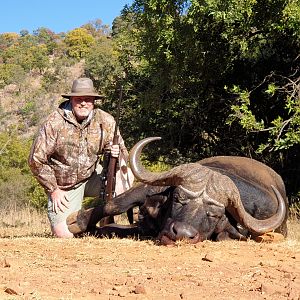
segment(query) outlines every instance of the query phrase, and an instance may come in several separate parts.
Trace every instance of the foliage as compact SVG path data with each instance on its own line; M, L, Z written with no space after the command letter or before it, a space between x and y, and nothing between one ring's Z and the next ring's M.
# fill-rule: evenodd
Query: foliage
M57 48L57 46L56 39L58 38L56 34L48 28L41 27L36 30L34 30L33 35L37 37L37 39L38 43L46 46L48 53L49 54L53 54L55 49Z
M286 119L279 115L272 120L270 120L270 127L265 126L263 121L257 122L250 107L251 103L250 99L251 93L240 91L236 86L232 91L238 95L239 102L231 107L233 111L228 121L230 123L235 120L238 120L243 127L249 132L257 132L264 131L268 132L265 143L258 145L257 152L262 152L266 150L271 151L279 151L284 149L286 150L300 143L300 91L300 76L293 81L292 77L283 79L281 75L281 81L285 80L286 84L281 87L277 87L272 82L264 92L272 97L276 94L278 98L281 93L284 101L285 102L284 111L281 111L282 115L286 117ZM275 75L272 76L274 79Z
M94 44L95 40L93 36L92 35L88 33L87 29L83 28L76 28L76 29L69 31L66 35L65 40L64 40L67 46L67 51L69 56L74 58L79 59L83 58L88 52L90 47Z
M20 65L14 64L10 64L6 63L8 64L0 64L0 88L2 88L10 84L18 83L24 79L25 75L25 71Z
M0 204L1 208L10 207L15 204L20 208L28 204L34 205L35 207L40 208L44 207L46 202L46 198L42 189L32 177L27 163L31 141L23 140L16 136L16 130L9 133L0 133Z
M19 38L19 35L16 33L2 33L4 34L0 34L0 53L4 50L9 47L15 43L16 43Z
M8 133L0 133L0 166L2 170L10 168L14 168L19 169L22 174L29 174L29 169L27 163L27 158L29 146L29 143L20 139L16 136L16 132L15 130ZM0 174L2 181L7 179L3 174L5 173L1 172Z
M42 210L47 208L47 202L48 200L44 190L41 186L36 179L31 176L29 181L29 185L30 184L27 190L27 204L39 210Z
M170 170L171 168L172 167L164 162L162 157L158 158L158 161L154 162L151 162L145 158L142 158L143 164L144 166L145 164L146 168L152 172L156 172L158 173Z
M159 135L163 137L164 145L161 154L172 153L173 162L184 157L193 160L212 155L236 155L249 156L265 162L283 174L290 191L300 189L298 184L291 184L291 178L285 177L285 171L291 168L286 158L292 155L294 160L299 155L294 147L299 145L298 120L298 96L291 97L292 92L286 85L298 82L297 66L299 50L300 23L299 12L299 1L289 0L265 0L261 1L249 0L166 1L150 0L138 0L122 12L121 19L133 28L133 34L129 37L120 30L116 34L116 38L126 40L126 44L135 45L135 60L139 60L139 71L134 73L137 77L129 79L135 100L131 116L139 126L132 126L130 135L137 136L136 127L139 129L139 138L146 136ZM125 64L131 75L132 66ZM131 59L128 53L127 62ZM133 20L129 23L128 16Z
M291 201L290 202L290 210L289 208L290 214L290 219L297 221L300 219L300 205L299 192L298 195L296 197L292 197Z
M110 89L115 86L114 85L116 78L121 76L121 68L118 61L118 54L115 50L112 40L105 38L99 39L95 43L89 50L86 55L85 60L85 71L89 77L93 79L96 88L107 94L111 93Z
M111 31L108 25L104 25L101 19L96 19L92 21L91 21L86 24L85 24L80 28L83 28L87 30L89 34L91 34L94 38L98 39L97 38L107 37L110 36Z
M3 51L2 56L3 62L6 64L10 64L17 65L21 67L28 72L37 69L41 74L47 68L49 67L49 60L48 53L47 49L45 45L36 45L30 41L25 43L20 44L14 44Z
M26 193L27 188L28 190L29 176L27 175L21 174L19 168L14 168L4 169L0 168L2 174L0 180L0 210L8 210L16 206L19 209L24 208L28 199ZM8 179L5 180L1 179L4 177Z

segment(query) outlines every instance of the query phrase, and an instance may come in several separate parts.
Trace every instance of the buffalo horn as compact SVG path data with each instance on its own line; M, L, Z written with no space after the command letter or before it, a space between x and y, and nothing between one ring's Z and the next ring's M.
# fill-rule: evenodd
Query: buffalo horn
M158 185L165 186L176 186L180 185L182 181L182 177L176 171L176 169L172 169L172 170L159 173L150 171L145 168L142 164L140 158L141 153L144 147L149 143L156 140L160 140L162 137L150 137L144 139L140 141L131 149L129 157L130 165L132 171L136 179L141 182L148 184L155 185L160 186Z

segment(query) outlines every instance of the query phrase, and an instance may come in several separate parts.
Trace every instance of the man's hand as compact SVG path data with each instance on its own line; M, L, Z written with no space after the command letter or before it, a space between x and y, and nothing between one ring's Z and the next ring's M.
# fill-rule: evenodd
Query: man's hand
M60 212L58 211L64 212L67 207L68 209L69 205L69 201L66 197L66 191L61 190L61 189L58 188L50 194L50 196L52 200L52 210L56 213Z
M119 157L120 151L120 146L118 145L112 145L111 148L111 156L117 158Z

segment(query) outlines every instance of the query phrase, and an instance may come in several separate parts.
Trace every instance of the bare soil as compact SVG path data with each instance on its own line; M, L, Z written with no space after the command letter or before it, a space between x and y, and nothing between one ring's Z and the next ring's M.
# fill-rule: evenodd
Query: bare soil
M173 247L160 246L154 241L145 241L129 239L98 239L91 237L65 240L48 237L19 237L0 239L0 257L1 261L0 270L0 299L162 299L300 299L300 242L290 238L282 242L274 243L257 243L253 241L243 242L236 241L216 242L207 241L194 245L190 245L183 242Z

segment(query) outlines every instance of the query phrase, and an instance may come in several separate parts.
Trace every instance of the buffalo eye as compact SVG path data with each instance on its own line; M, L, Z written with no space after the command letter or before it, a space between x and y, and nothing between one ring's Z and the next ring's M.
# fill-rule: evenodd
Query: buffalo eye
M222 215L213 212L207 211L206 214L208 217L216 218L220 218L221 216Z
M180 204L183 205L187 204L189 202L189 198L187 197L185 193L183 193L180 191L176 191L173 195L173 199L175 202Z

